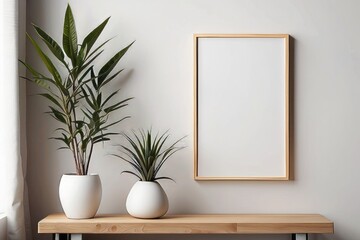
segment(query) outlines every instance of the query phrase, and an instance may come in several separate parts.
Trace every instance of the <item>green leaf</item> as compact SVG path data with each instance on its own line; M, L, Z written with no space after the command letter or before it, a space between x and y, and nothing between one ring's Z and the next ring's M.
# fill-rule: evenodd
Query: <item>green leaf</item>
M133 162L121 156L116 154L111 154L114 156L119 158L128 163L134 168L135 168L136 171L141 172L141 168L136 161ZM126 152L125 154L128 156L129 156Z
M80 55L84 55L82 59L86 58L86 57L96 41L102 32L108 22L108 20L111 18L109 17L104 21L97 27L93 30L85 37L80 49L79 53L79 57Z
M94 89L98 90L98 87L96 81L96 77L92 66L90 69L90 75L92 80L91 81L94 88Z
M182 150L183 149L185 148L183 147L175 149L175 151L173 151L168 155L160 161L155 170L155 174L157 174L163 165L169 158L170 157L178 151Z
M45 76L37 71L32 67L23 61L21 60L18 61L21 62L27 69L31 73L33 77L40 78L46 78ZM49 78L48 78L46 79L53 80Z
M63 128L57 128L53 131L55 132L58 131L62 131L68 134L70 134L69 131Z
M118 135L118 133L105 133L107 134L102 134L97 136L93 138L94 141L98 141L97 140L106 138L107 136Z
M98 85L101 85L102 83L114 68L120 60L128 50L134 42L128 45L128 46L121 50L117 53L101 68L99 72L98 81Z
M111 139L109 138L99 138L101 139L94 140L93 142L95 145L95 143L108 141Z
M34 83L43 88L49 91L49 85L42 79L31 79L23 76L19 76L20 78L31 82L32 83Z
M154 145L154 147L156 150L155 156L160 157L160 154L159 154L161 150L164 143L165 143L169 136L168 134L168 130L164 132L156 142Z
M62 141L67 147L65 148L70 148L70 144L71 140L64 134L62 132L61 136L62 134L62 137L53 137L49 139L59 140L57 141Z
M96 107L93 103L89 97L90 96L83 87L82 89L83 95L87 103L91 108L91 109L96 110ZM91 111L88 112L91 113ZM88 118L91 119L91 117Z
M175 183L176 183L175 180L169 177L158 177L154 178L154 181L166 179L164 180L170 180L174 182Z
M89 54L85 60L86 61L89 59L99 50L111 40L113 39L111 38L107 40L101 44L93 51Z
M83 83L83 81L90 72L91 71L93 71L93 66L89 68L82 74L82 75L79 79L79 83Z
M62 123L66 124L66 122L65 115L59 111L54 108L50 106L48 107L52 110L51 111L50 113L54 114L52 116L56 119Z
M129 154L131 159L135 162L141 167L139 156L136 152L135 150L135 152L128 148L128 147L121 145L121 147L123 150L122 152Z
M123 145L121 147L131 154L137 161L138 163L141 167L141 175L146 179L148 172L146 165L145 161L146 163L145 157L142 153L140 149L141 149L141 145L140 148L126 133L122 134L131 145L134 151L131 151L130 149Z
M67 150L71 148L69 147L60 147L56 149L59 150L65 150L66 149Z
M92 90L89 86L85 85L86 89L87 89L87 93L91 94L89 95L91 98L91 102L94 107L95 107L94 110L98 110L99 108L99 106L97 104L97 100L95 96L95 95Z
M53 95L51 95L47 93L41 93L43 94L39 94L39 95L44 97L51 101L52 102L61 109L63 109L63 107L59 101L54 97L54 93Z
M73 66L76 66L78 49L77 34L76 29L75 22L70 5L68 4L65 15L63 33L63 48L67 56L71 59Z
M127 98L123 100L108 107L104 109L105 114L106 113L109 113L116 110L126 106L129 104L124 104L127 102L133 99L132 97L128 98ZM104 104L103 105L104 107Z
M56 41L51 38L48 34L39 27L34 24L33 25L33 26L35 30L40 37L48 47L57 59L59 59L65 66L66 64L64 61L64 54L61 48L57 43Z
M42 79L34 79L34 82L39 86L46 89L49 89L49 85Z
M68 76L65 82L65 89L69 90L74 84L74 82L70 76Z
M138 180L142 180L142 178L135 173L130 171L122 171L121 174L126 173L136 176L138 178L140 179Z
M108 113L107 114L114 111L122 108L128 106L128 104L124 104L122 105L114 104L118 106L112 106L105 109L104 108L104 112Z
M120 70L104 81L102 83L100 87L102 87L109 83L110 81L114 79L117 75L121 73L124 69L122 69Z
M57 85L61 85L61 77L59 73L52 62L47 55L46 56L37 43L31 36L27 34L27 36L32 44L35 48L42 61L48 70L54 78L57 83Z
M153 181L155 177L154 172L155 172L156 158L151 158L153 157L149 158L153 161L149 161L150 165L147 176L147 178L149 181Z
M79 72L83 71L85 69L89 66L90 66L90 65L99 55L103 53L103 50L101 51L89 60L83 65L79 68Z
M115 91L109 95L101 105L102 109L108 101L120 91L118 90Z
M115 125L126 119L130 118L130 116L128 116L121 118L121 119L116 121L101 128L100 130L106 130L111 126Z
M100 108L102 104L102 95L103 94L99 93L96 100L97 106Z
M137 132L133 131L133 135L134 135L137 141L137 143L139 146L141 150L142 156L143 158L144 156L145 150L143 142L145 142L145 139L143 134L141 134L142 138L142 142L136 133Z
M64 143L67 147L63 147L59 149L62 149L68 148L71 146L69 145L68 145L67 141L65 139L58 137L54 137L56 138L49 138L51 139L60 141Z

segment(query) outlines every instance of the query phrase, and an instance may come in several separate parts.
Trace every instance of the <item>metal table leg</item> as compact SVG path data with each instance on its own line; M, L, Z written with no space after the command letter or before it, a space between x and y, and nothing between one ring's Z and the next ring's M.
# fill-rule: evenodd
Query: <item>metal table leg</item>
M63 234L55 233L57 234L53 234L53 240L82 240L82 234Z
M308 240L308 234L292 234L292 240Z

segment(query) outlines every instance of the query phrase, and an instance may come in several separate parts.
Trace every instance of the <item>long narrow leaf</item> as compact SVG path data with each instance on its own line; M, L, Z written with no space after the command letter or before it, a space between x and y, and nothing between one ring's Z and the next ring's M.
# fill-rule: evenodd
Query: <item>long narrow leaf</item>
M27 34L27 36L30 41L35 48L42 61L55 80L58 84L61 84L61 77L59 73L52 62L48 56L44 54L44 53L37 43L31 36Z
M65 65L66 65L65 61L64 60L64 54L61 48L58 43L54 40L44 31L39 27L34 24L33 25L33 26L35 30L40 37L48 47L51 52L53 53L55 57L59 60Z
M49 78L44 76L44 75L35 70L35 69L23 61L21 60L18 61L21 62L33 76L34 77L40 78L44 78L52 80L52 79Z
M52 111L48 113L54 114L53 115L55 118L56 119L61 122L65 124L67 123L66 118L66 116L62 113L54 108L50 106L49 107L51 110Z
M102 32L108 22L110 18L110 17L104 21L97 27L87 35L84 39L80 49L79 53L84 55L85 59L94 44Z
M172 152L160 161L156 168L155 173L156 175L158 172L166 161L174 154L178 151L182 150L185 147L180 147L182 148L177 148L176 150Z
M63 110L63 107L59 101L53 97L57 95L53 94L51 95L47 93L41 93L43 94L39 94L39 95L44 97L51 101L52 102L62 110Z
M90 72L91 71L93 70L93 66L92 66L90 67L86 70L86 71L82 73L81 77L79 79L79 83L82 83L86 77Z
M29 82L37 84L38 86L43 88L47 90L48 92L49 90L49 86L45 81L40 79L41 80L37 79L33 79L22 76L18 76L22 79L29 81Z
M115 125L121 122L126 119L130 118L130 116L128 116L121 118L121 119L116 121L112 123L102 127L101 130L106 130L110 127Z
M165 153L167 151L172 148L182 140L187 137L185 136L181 138L176 141L168 148L164 150L161 154L161 155Z
M141 172L140 168L141 170L141 168L137 163L136 161L133 162L128 160L120 155L114 154L112 154L112 155L117 157L123 160L128 163L139 172Z
M138 178L140 179L138 180L142 180L142 178L136 174L130 171L123 171L120 173L126 173L136 176Z
M128 50L134 42L133 42L117 53L101 68L99 72L98 83L98 85L101 85L103 81L105 81L106 78L109 74L112 71L119 61L124 55Z
M122 105L109 107L109 108L104 109L104 113L105 112L108 114L109 113L125 107L129 105L128 104L124 104Z
M119 90L117 90L115 91L108 96L104 101L103 103L102 101L101 107L104 107L109 100L119 92Z
M111 40L114 38L111 38L107 40L101 44L94 50L89 54L85 60L86 61L89 59L95 54L105 45Z
M64 20L63 37L63 48L67 56L71 59L73 66L76 66L77 58L78 45L76 28L74 19L70 5L68 4L66 11Z
M89 66L90 66L91 63L99 57L99 54L100 56L103 52L103 50L101 51L91 58L91 59L84 63L83 64L80 68L79 71L80 72L87 68Z
M125 150L130 154L134 157L133 158L137 163L140 167L139 173L142 175L144 179L146 179L147 173L148 172L146 168L143 160L133 152L129 149L123 146L122 146L124 150Z
M55 132L60 131L66 132L64 133L70 134L69 131L63 128L57 128L53 131Z
M94 144L100 142L105 142L110 140L110 138L100 138L98 139L93 141Z
M121 73L124 69L122 69L120 70L104 81L102 82L101 87L105 86L107 84L113 80L117 75Z
M122 145L122 148L129 152L130 154L134 156L135 160L136 159L143 170L144 174L147 175L147 171L148 172L146 167L144 157L139 148L135 143L129 136L125 135L124 135L128 142L131 144L134 151L132 151L128 148L127 147Z
M166 179L164 180L170 180L176 183L175 180L169 177L158 177L154 178L154 181Z

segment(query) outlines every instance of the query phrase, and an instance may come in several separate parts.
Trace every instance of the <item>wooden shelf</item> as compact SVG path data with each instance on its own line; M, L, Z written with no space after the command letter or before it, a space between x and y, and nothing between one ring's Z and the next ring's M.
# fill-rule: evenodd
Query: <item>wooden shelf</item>
M143 233L148 234L255 234L259 233L270 234L317 233L334 233L334 223L319 214L246 214L228 215L224 214L210 215L168 215L159 219L137 219L127 215L99 215L92 219L76 220L66 218L63 214L51 214L38 223L38 233L45 233L87 234L139 234Z

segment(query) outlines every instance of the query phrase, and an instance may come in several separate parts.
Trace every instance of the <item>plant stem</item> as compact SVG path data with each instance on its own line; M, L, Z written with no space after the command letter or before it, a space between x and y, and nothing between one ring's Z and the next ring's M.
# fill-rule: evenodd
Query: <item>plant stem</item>
M62 92L60 92L63 106L63 109L67 118L67 125L71 139L71 151L72 151L75 162L76 167L76 171L78 175L83 175L82 172L83 172L77 155L77 143L75 138L74 137L74 133L72 124L73 124L72 118L71 115L71 111L70 113L67 107L67 100Z
M88 171L91 158L93 149L93 143L91 140L91 144L89 145L91 145L90 150L87 161L86 165L87 163L85 170L85 174L88 174Z

